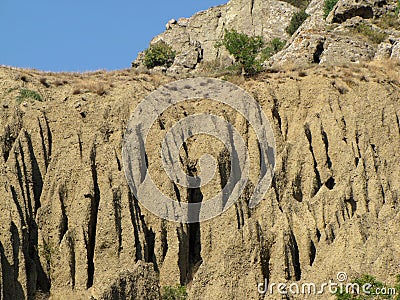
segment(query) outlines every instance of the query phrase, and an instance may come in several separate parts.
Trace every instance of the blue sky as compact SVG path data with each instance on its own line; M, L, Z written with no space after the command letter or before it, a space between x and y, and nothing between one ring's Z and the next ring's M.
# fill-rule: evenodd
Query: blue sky
M139 51L144 50L153 36L164 31L165 25L170 18L188 17L201 10L227 2L227 0L157 0L153 1L147 0L96 0L71 0L67 1L53 0L0 0L0 65L4 65L37 69L49 71L85 71L103 69L112 70L130 67L131 62Z

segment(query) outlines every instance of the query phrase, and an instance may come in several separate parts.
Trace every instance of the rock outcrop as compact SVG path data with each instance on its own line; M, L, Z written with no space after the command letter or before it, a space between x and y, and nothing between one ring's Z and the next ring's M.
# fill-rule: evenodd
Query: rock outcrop
M276 37L287 39L288 35L285 31L286 26L288 25L293 14L298 9L286 2L274 0L255 0L251 1L237 0L233 0L224 5L218 6L205 11L200 12L188 19L170 20L166 26L166 31L154 38L150 44L155 44L161 40L168 44L178 53L175 62L170 69L170 73L186 73L195 68L199 62L210 62L219 61L223 64L227 65L231 64L233 60L225 50L216 48L215 45L223 37L225 29L234 29L249 35L261 35L268 41ZM141 56L133 63L134 67L140 65Z
M395 5L391 2L376 2L360 1L356 2L343 0L338 2L336 6L325 21L323 17L323 1L316 0L311 2L307 10L310 16L291 38L285 48L270 59L266 65L277 67L285 65L292 65L305 66L314 64L325 65L334 65L363 62L381 58L391 58L397 60L397 52L395 45L400 35L399 27L391 27L386 24L388 17L393 24L400 25L400 19L395 14ZM374 12L371 17L361 14L362 9L352 9L356 7L363 7L367 5Z
M328 22L341 23L347 20L358 16L364 19L369 19L379 17L391 12L394 12L396 8L396 1L376 0L340 0L327 19Z
M306 11L310 16L292 37L288 36L285 30L292 16L299 8L292 6L292 0L287 2L275 0L261 1L232 0L225 5L215 7L199 13L188 19L171 20L166 26L167 30L153 39L151 45L163 40L178 52L177 56L174 64L166 71L171 74L192 72L201 69L202 63L212 63L222 66L230 66L234 61L224 48L214 48L215 43L222 39L225 29L234 29L249 35L261 35L267 42L277 37L288 42L285 48L263 65L267 66L278 67L284 65L302 65L318 64L333 65L369 61L375 58L390 57L398 60L398 48L396 44L400 37L400 19L396 13L397 2L393 0L388 1L376 0L339 0L325 21L324 14L324 0L310 0ZM143 54L140 54L132 66L140 66Z

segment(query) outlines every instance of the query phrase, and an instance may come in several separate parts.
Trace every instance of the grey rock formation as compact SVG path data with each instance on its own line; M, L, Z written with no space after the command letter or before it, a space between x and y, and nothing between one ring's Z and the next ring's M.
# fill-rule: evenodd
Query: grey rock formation
M337 23L330 24L323 21L320 10L314 10L315 14L311 15L291 38L285 48L270 59L267 65L272 66L282 66L287 64L302 65L316 64L327 65L334 65L350 63L358 63L364 61L369 61L375 58L379 59L386 58L398 59L396 43L399 40L400 32L394 28L380 28L380 17L373 22L358 16L353 17L339 24ZM376 35L387 36L381 44L377 44L376 40L372 38Z
M393 45L391 49L391 53L390 57L391 59L400 60L400 39L396 39L398 40L393 41Z
M378 45L374 40L369 39L370 32L360 32L359 25L369 28L374 32L398 39L400 35L400 31L393 27L388 29L387 25L380 27L385 21L379 21L396 11L396 0L340 0L325 20L323 16L324 1L318 0L311 0L306 10L310 16L300 27L294 35L289 37L285 30L292 16L299 9L286 2L274 0L257 0L253 1L237 0L232 0L226 4L200 12L188 19L170 20L166 26L167 30L153 39L151 45L162 40L173 47L177 54L174 64L167 70L167 74L187 73L197 69L203 62L214 63L220 66L227 66L233 63L233 59L223 47L215 48L216 42L221 40L225 29L234 29L249 35L262 35L267 42L276 36L283 40L288 40L286 47L263 65L268 66L281 66L287 64L301 65L312 64L326 64L331 65L349 63L356 63L384 57L398 59L398 48L397 44L386 39L382 45ZM140 66L144 53L140 53L132 65L136 67Z
M267 41L277 37L288 39L285 29L289 23L292 15L298 9L291 5L283 1L271 0L256 0L252 1L240 0L232 0L225 5L218 6L198 13L188 19L170 20L166 26L167 30L153 39L150 44L154 44L162 40L171 46L178 53L174 63L170 68L173 73L184 73L195 68L198 62L212 62L217 60L226 66L230 64L234 61L225 50L215 48L215 44L220 41L223 36L225 29L234 29L249 35L262 35ZM132 64L136 66L140 64L141 56Z
M348 37L330 36L332 37L328 37L325 44L320 47L324 49L320 57L319 64L328 64L335 65L344 64L349 62L356 63L363 61L368 61L373 59L375 54L375 48L369 44L364 41L362 41Z
M394 12L396 7L396 0L340 0L327 18L327 22L334 22L341 23L347 20L357 16L361 17L365 19L370 19L374 17L378 17L383 15L389 12Z
M379 45L375 55L375 59L380 59L380 60L384 59L388 59L391 58L392 54L393 46L391 43L387 42L383 43L382 43Z
M351 32L352 28L357 24L364 20L360 18L354 18L344 23L339 25L333 29L325 29L326 27L319 29L313 24L319 20L314 17L305 22L301 28L294 34L287 47L277 54L270 60L269 64L273 66L280 66L288 64L293 64L299 66L304 66L312 64L331 65L338 65L353 62L368 61L374 58L376 51L376 46L360 36L358 36Z

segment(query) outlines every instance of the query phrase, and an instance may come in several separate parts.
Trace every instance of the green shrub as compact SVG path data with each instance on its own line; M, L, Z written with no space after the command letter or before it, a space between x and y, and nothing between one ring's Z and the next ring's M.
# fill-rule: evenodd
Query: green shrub
M286 31L289 35L293 35L297 30L309 16L305 11L306 10L301 10L301 11L294 13L294 14L291 19L290 23L286 29Z
M338 0L325 0L324 3L324 18L326 18L332 10L336 4L337 4Z
M395 10L396 14L398 15L400 11L400 0L397 1L397 6Z
M19 94L16 99L17 102L19 103L25 100L29 99L42 102L43 100L41 96L38 92L26 89L21 89L19 92Z
M224 46L235 59L235 64L229 67L222 69L232 74L237 73L237 71L241 69L242 73L250 75L258 73L262 70L262 63L281 50L285 47L286 42L278 38L275 38L266 44L261 36L251 36L232 30L225 30L225 34L223 40L215 45L217 47Z
M187 293L186 288L187 287L178 285L175 287L167 286L163 287L162 295L162 299L165 300L183 300L187 299Z
M270 41L267 45L262 51L261 57L261 61L264 61L268 59L278 52L281 51L286 44L286 41L282 40L278 38L274 38L274 39Z
M143 63L148 68L153 68L157 66L163 66L170 67L172 64L175 58L176 53L175 52L170 46L163 42L160 42L150 46L145 52Z
M393 299L398 300L400 296L389 295L388 290L393 288L378 281L377 281L375 277L368 275L362 275L362 276L352 281L353 284L357 283L360 289L360 294L356 294L355 292L349 293L348 294L345 290L340 293L340 289L336 294L337 300L352 300L385 299ZM370 294L363 293L363 286L368 283L370 286L369 290ZM377 289L381 290L382 288L386 288L387 294L385 295L382 294L378 295L377 293ZM398 293L398 288L399 286L395 286L396 294ZM399 284L400 284L399 274L397 279Z
M368 38L371 42L378 44L379 44L384 41L387 37L387 35L386 33L375 30L370 26L364 23L360 23L356 25L355 30L358 33L363 35Z
M305 9L307 7L310 2L310 0L282 0L292 5L301 9Z
M257 60L257 56L263 47L264 43L262 36L249 36L243 33L239 33L235 30L225 30L224 38L223 38L222 42L216 44L217 47L223 46L227 49L230 54L234 56L236 62L240 65L242 69L242 73L251 74L258 73L261 69L261 63Z
M375 23L380 27L384 29L388 29L393 28L399 30L400 30L400 20L396 14L392 13L387 13L379 18Z

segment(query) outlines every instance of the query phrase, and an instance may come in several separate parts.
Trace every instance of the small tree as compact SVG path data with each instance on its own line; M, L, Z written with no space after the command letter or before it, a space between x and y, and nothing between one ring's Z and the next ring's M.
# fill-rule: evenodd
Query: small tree
M234 56L235 60L240 66L243 74L253 74L257 72L261 69L261 63L257 60L257 56L263 47L264 46L264 42L261 36L249 36L243 33L239 33L235 30L225 30L224 38L223 38L222 42L216 44L217 47L223 46L227 49L230 54Z
M165 43L165 42L162 41L152 45L145 51L143 63L147 68L153 68L157 66L163 66L170 67L174 61L176 53L170 46Z
M294 13L294 14L291 19L290 23L286 29L286 31L289 35L293 35L297 30L309 16L305 11L306 10L301 10L301 11Z

